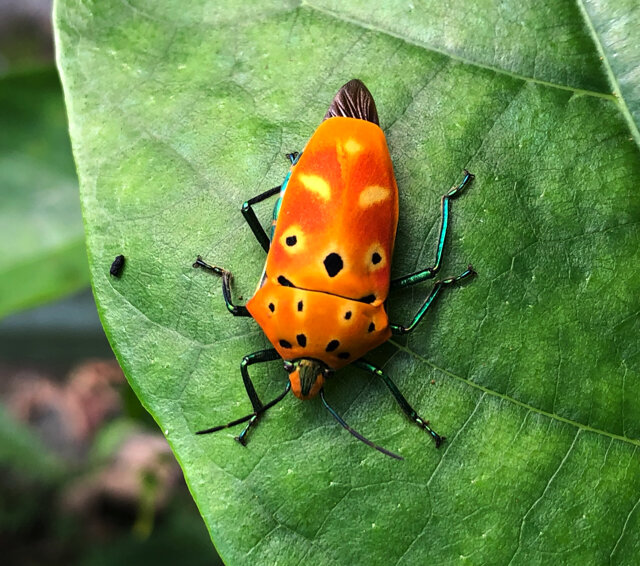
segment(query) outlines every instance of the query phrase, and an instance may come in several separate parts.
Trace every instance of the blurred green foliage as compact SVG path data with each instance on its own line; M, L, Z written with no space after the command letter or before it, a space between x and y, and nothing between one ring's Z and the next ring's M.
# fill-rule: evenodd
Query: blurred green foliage
M2 190L2 205L0 209L0 318L10 313L56 299L87 286L89 281L76 175L68 133L65 108L56 70L52 67L43 70L19 72L0 77L0 184Z

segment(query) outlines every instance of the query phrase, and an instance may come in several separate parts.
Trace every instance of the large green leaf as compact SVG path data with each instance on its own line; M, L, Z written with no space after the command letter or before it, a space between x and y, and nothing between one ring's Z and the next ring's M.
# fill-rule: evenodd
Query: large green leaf
M0 78L0 183L2 198L0 209L0 318L8 313L61 297L88 285L89 281L82 222L77 196L77 182L70 144L63 99L57 74L53 67L44 70L13 74Z
M640 459L639 282L637 252L640 242L639 152L633 137L633 91L613 86L615 45L597 34L625 19L599 4L599 23L589 19L592 10L569 2L387 2L376 8L369 2L171 2L58 0L56 14L59 53L81 186L93 283L105 328L131 384L170 440L220 553L229 564L376 564L637 563L640 559ZM241 357L268 344L253 320L229 318L217 279L190 267L197 253L235 272L238 294L249 297L265 257L238 212L246 198L280 183L288 167L283 153L301 148L319 122L338 86L357 76L373 91L388 140L401 193L401 216L394 273L408 273L433 262L440 196L468 168L476 174L476 184L452 206L453 221L445 259L445 274L456 274L471 261L480 275L466 286L447 292L430 317L407 340L390 343L375 354L409 399L449 439L441 450L403 416L382 384L349 368L327 387L327 395L357 430L407 458L403 463L386 458L347 435L316 401L301 403L291 396L268 413L243 449L227 432L196 438L194 431L247 414L251 410L237 369ZM391 297L390 315L399 322L407 320L429 290L423 285ZM278 363L253 371L259 391L267 400L280 391L286 378ZM121 252L128 258L121 280L109 277L109 263ZM629 42L622 45L626 61L638 61L638 48ZM259 210L266 222L268 205Z

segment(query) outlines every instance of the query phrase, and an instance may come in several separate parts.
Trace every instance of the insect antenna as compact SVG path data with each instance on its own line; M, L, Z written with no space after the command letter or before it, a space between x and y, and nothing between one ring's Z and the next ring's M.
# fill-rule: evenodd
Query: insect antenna
M291 386L290 382L287 382L284 392L258 410L243 417L230 422L224 425L217 426L196 432L199 435L212 433L241 424L257 417L281 401L287 394L290 390Z
M325 398L323 389L321 389L319 394L324 405L333 416L339 423L339 424L355 437L364 443L384 454L398 460L403 460L404 458L374 443L350 427L342 418L328 403Z

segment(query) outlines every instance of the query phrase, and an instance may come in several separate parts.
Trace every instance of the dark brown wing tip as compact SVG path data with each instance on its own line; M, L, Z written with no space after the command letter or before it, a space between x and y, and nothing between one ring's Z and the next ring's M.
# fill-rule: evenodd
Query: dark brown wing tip
M350 117L365 120L373 123L379 125L378 114L374 100L370 92L361 80L357 79L352 79L339 89L324 117L324 120L333 117Z

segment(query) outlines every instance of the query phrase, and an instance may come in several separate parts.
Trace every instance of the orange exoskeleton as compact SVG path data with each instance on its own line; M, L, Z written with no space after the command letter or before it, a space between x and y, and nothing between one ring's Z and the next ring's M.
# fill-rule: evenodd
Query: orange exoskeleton
M325 406L343 427L365 443L392 457L400 457L372 443L347 425L326 400L324 393L325 380L350 363L381 378L409 418L428 432L439 446L443 439L413 409L389 377L381 369L362 359L365 354L389 339L392 334L405 334L413 330L442 288L456 283L474 274L470 265L460 276L438 280L409 325L389 324L385 306L390 289L406 287L435 277L439 270L448 223L449 203L474 177L466 170L462 182L442 197L442 219L434 266L391 281L390 273L398 216L398 191L384 133L379 126L377 111L371 94L361 81L353 79L338 91L323 120L301 153L289 154L291 168L283 184L245 202L241 211L267 255L264 271L254 296L243 306L234 304L231 297L231 273L221 268L210 266L198 257L193 266L207 268L222 277L224 299L230 312L236 316L254 317L274 347L245 356L241 364L243 380L253 407L252 413L230 423L204 430L198 434L214 432L244 422L248 423L237 439L244 444L250 428L266 410L277 403L291 390L300 399L310 399L319 394ZM248 365L281 359L289 377L285 391L271 402L263 405L248 374ZM252 206L278 193L279 197L274 209L272 230L268 236L256 216Z

